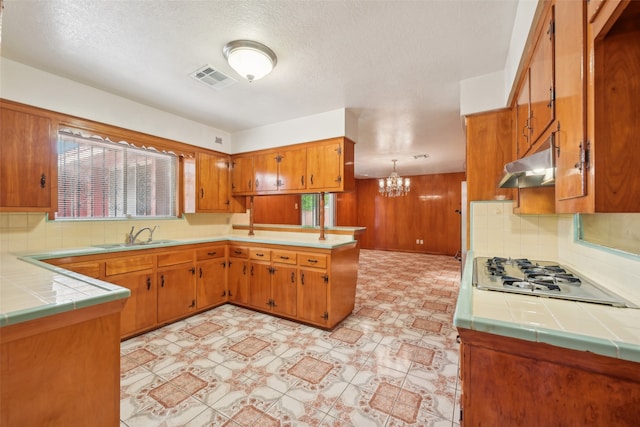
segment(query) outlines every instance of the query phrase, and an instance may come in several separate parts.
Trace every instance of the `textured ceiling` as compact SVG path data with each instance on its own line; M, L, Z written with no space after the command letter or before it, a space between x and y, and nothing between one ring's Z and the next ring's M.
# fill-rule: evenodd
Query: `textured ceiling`
M398 171L404 175L464 171L464 135L459 112L459 81L504 69L518 0L326 1L188 1L6 0L2 28L2 55L10 59L230 132L342 108L353 110L358 116L359 135L356 148L356 175L384 177L392 170L392 159L398 159ZM278 55L278 64L270 76L252 83L239 79L222 57L222 47L233 39L252 39L268 45ZM212 90L188 76L204 64L211 64L240 82L221 91ZM417 154L429 154L429 159L413 159Z

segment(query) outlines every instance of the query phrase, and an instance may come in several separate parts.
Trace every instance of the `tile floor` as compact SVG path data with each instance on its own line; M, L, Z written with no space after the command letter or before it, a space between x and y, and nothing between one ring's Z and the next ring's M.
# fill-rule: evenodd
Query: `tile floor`
M353 313L332 331L325 331L230 305L222 306L124 342L121 346L121 426L380 426L458 426L458 346L452 320L459 285L460 263L451 257L366 250L361 250L356 305Z

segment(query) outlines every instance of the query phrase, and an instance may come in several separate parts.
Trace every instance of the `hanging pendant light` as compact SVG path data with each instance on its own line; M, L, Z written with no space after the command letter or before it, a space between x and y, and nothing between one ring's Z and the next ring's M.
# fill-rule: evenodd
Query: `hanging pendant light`
M400 177L396 171L396 165L397 159L392 160L394 165L393 167L393 171L389 177L385 179L379 179L379 192L383 195L389 197L405 196L410 190L410 179Z
M277 58L274 52L269 48L261 43L249 40L235 40L226 44L223 49L223 54L232 68L239 74L251 82L262 78L271 72L277 63Z

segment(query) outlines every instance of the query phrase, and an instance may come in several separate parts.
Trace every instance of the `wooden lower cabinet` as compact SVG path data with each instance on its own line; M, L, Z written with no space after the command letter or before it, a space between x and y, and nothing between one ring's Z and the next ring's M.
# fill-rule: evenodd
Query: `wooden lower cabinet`
M157 321L157 282L153 271L121 276L115 276L109 279L110 282L126 288L130 290L131 294L124 307L121 313L120 332L122 337L131 336L137 333L148 330L156 325Z
M0 426L119 426L120 407L120 315L125 299L121 299L2 327L0 338Z
M530 426L637 426L640 404L640 364L590 353L464 329L458 329L462 342L460 368L462 385L461 406L461 426L491 426L495 425Z
M239 246L222 242L211 246L199 244L52 259L45 262L125 287L131 291L131 296L125 305L121 317L121 338L125 339L227 302L331 330L352 312L355 302L359 247L355 242L332 249L313 249L279 245Z
M249 305L249 262L246 258L246 248L231 247L229 253L237 257L229 257L227 272L227 283L228 301L242 305ZM236 256L245 254L245 258L239 258Z
M215 306L227 301L227 289L225 281L227 263L223 258L199 262L196 268L197 277L196 284L196 307L198 310Z
M186 263L163 270L157 273L159 287L158 292L157 304L158 310L158 323L166 323L181 318L196 310L196 278L194 265L190 263Z
M305 268L301 268L298 291L298 308L299 318L303 321L320 325L326 327L328 314L327 309L327 289L329 280L329 276L325 270L317 270Z

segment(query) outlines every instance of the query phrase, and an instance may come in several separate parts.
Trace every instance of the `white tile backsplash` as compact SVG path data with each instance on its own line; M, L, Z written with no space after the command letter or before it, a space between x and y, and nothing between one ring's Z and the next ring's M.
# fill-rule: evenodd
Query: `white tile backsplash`
M47 221L45 213L0 213L0 252L31 252L88 246L109 243L123 242L133 225L138 230L142 227L159 225L159 229L154 232L154 239L182 239L208 237L227 234L231 231L231 214L199 214L187 215L183 218L177 219L165 219L98 221Z
M502 256L516 258L524 257L541 260L555 260L576 270L640 307L640 259L621 255L613 251L576 242L574 236L574 216L565 214L561 215L513 215L513 201L477 201L471 203L470 221L471 227L470 243L475 256Z

